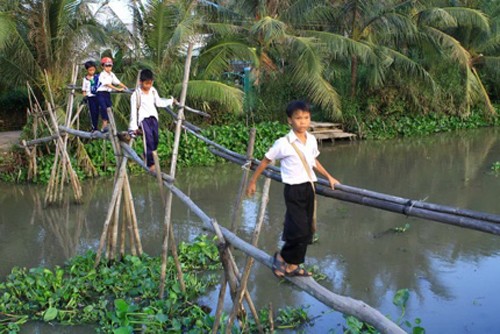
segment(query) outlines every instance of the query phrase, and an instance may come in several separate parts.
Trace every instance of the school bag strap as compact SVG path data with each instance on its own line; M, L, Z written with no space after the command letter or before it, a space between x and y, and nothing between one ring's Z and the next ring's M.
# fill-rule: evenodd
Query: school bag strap
M303 153L297 146L290 136L287 136L288 141L294 149L300 159L305 170L307 174L314 193L314 207L313 216L312 227L312 232L315 233L317 229L316 218L317 205L316 194L315 184L314 183L311 170L306 161L305 157Z

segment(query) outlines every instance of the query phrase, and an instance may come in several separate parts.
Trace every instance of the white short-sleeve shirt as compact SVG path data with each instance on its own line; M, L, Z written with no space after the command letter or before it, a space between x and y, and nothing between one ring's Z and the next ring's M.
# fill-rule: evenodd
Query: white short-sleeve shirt
M316 159L319 154L316 138L311 134L306 131L306 143L304 144L300 141L292 130L287 135L278 139L265 155L266 158L270 160L279 160L281 167L281 175L283 183L292 185L310 182L308 174L299 156L291 144L291 142L295 142L296 145L303 154L309 168L314 182L318 181L313 169L316 165Z
M96 94L92 94L91 89L91 81L92 79L93 81L94 77L93 75L91 79L87 79L86 75L83 79L82 86L82 91L86 92L86 96L90 97L94 97L95 95Z
M113 72L107 73L109 72L103 71L99 73L99 82L97 91L111 92L113 89L105 85L113 84L111 85L119 85L121 82L116 76Z
M131 97L131 114L129 126L129 130L137 130L141 123L144 119L152 116L158 119L158 113L156 107L164 108L173 105L173 99L168 99L160 98L155 88L151 87L150 91L148 93L144 93L140 88L135 90Z

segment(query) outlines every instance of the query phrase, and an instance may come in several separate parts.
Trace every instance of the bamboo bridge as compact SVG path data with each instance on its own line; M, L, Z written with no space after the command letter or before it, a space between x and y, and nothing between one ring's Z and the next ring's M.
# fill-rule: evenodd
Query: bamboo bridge
M263 173L266 177L259 213L251 241L244 240L234 233L236 216L242 201L249 172L257 168L259 161L253 158L253 145L255 138L255 130L251 131L246 156L233 152L201 135L199 129L184 119L184 111L203 113L185 106L186 94L190 66L186 60L185 76L177 114L170 107L165 110L175 119L176 129L170 174L161 173L158 157L154 154L156 172L150 172L144 161L133 149L133 140L128 143L119 139L120 134L117 130L112 110L107 110L110 117L111 130L108 134L84 132L74 126L83 107L79 106L74 116L73 109L77 71L76 65L72 74L72 87L69 95L64 125L58 124L53 100L48 102L44 109L32 93L30 97L31 109L30 115L40 120L34 123L49 129L50 136L21 142L29 158L31 174L36 172L36 145L53 141L56 145L55 158L45 198L45 206L61 201L66 183L70 182L76 202L82 201L82 190L68 154L69 134L77 138L98 139L111 141L116 159L116 171L114 181L114 189L103 228L95 261L97 267L104 252L107 260L115 260L125 255L127 239L131 254L142 254L142 249L135 211L132 190L128 181L127 166L129 159L141 166L145 172L157 180L165 210L159 299L164 297L165 271L169 249L176 264L181 289L185 289L183 282L183 274L178 260L171 219L172 197L176 196L201 220L206 227L217 235L220 257L224 270L222 277L213 333L217 333L220 325L224 297L228 285L233 304L226 328L232 328L232 324L245 312L244 300L259 327L257 314L247 287L253 261L257 261L268 267L272 267L272 256L258 248L259 235L269 197L270 180L281 182L280 169L271 165ZM210 217L180 189L175 184L176 164L181 132L183 130L204 142L213 154L244 167L238 197L235 204L231 229L219 225L215 217ZM500 216L440 205L383 194L342 184L337 185L333 191L326 180L319 178L316 189L319 195L407 215L493 234L500 235ZM362 301L337 294L324 288L311 277L285 277L288 281L326 305L338 311L355 317L373 326L382 333L406 333L403 329L380 312ZM233 247L247 255L245 266L241 270L236 264L233 254ZM120 227L120 211L122 216Z

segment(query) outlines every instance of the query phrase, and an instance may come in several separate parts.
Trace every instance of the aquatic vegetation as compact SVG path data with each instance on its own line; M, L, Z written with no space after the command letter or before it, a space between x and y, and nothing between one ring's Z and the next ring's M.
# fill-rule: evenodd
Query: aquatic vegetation
M56 266L53 270L41 267L29 269L15 267L0 285L0 334L17 333L26 322L34 320L70 325L84 324L95 325L97 332L123 334L139 330L143 333L185 332L194 333L209 332L214 322L210 307L198 304L196 300L219 282L220 270L219 254L214 241L205 236L200 236L190 243L181 243L178 248L186 286L186 294L182 293L176 277L177 273L172 260L167 265L166 294L164 299L157 299L158 292L161 258L146 255L140 256L127 256L120 261L94 267L95 254L91 252L73 258L63 267ZM293 328L308 322L308 316L306 311L301 307L278 310L274 322L277 328ZM261 322L265 328L270 328L269 310L265 308L260 311ZM245 319L242 325L253 331L257 329L253 319Z
M408 289L401 289L396 292L393 298L393 304L398 307L400 311L400 315L397 321L395 321L398 325L402 327L406 327L410 329L412 334L425 334L425 329L421 325L421 318L416 318L413 324L409 321L404 319L406 311L406 307L410 294ZM361 321L353 316L345 316L346 322L346 329L343 333L350 334L375 334L379 333L374 327L368 324Z

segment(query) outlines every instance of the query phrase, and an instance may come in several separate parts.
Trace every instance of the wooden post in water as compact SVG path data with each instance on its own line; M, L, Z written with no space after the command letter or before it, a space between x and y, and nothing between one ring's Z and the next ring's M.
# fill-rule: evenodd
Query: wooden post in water
M176 172L176 168L182 124L184 117L184 106L187 94L188 82L189 82L190 70L192 55L194 44L190 41L188 45L182 85L182 89L180 99L181 106L178 114L179 116L176 123L176 128L172 158L170 172L170 177L175 178ZM168 259L168 254L169 240L174 243L173 229L171 225L172 195L170 191L167 196L166 207L166 211L164 221L164 233L162 249L162 260L160 277L159 298L163 300L165 287L166 271L166 267ZM183 291L185 291L185 286Z

